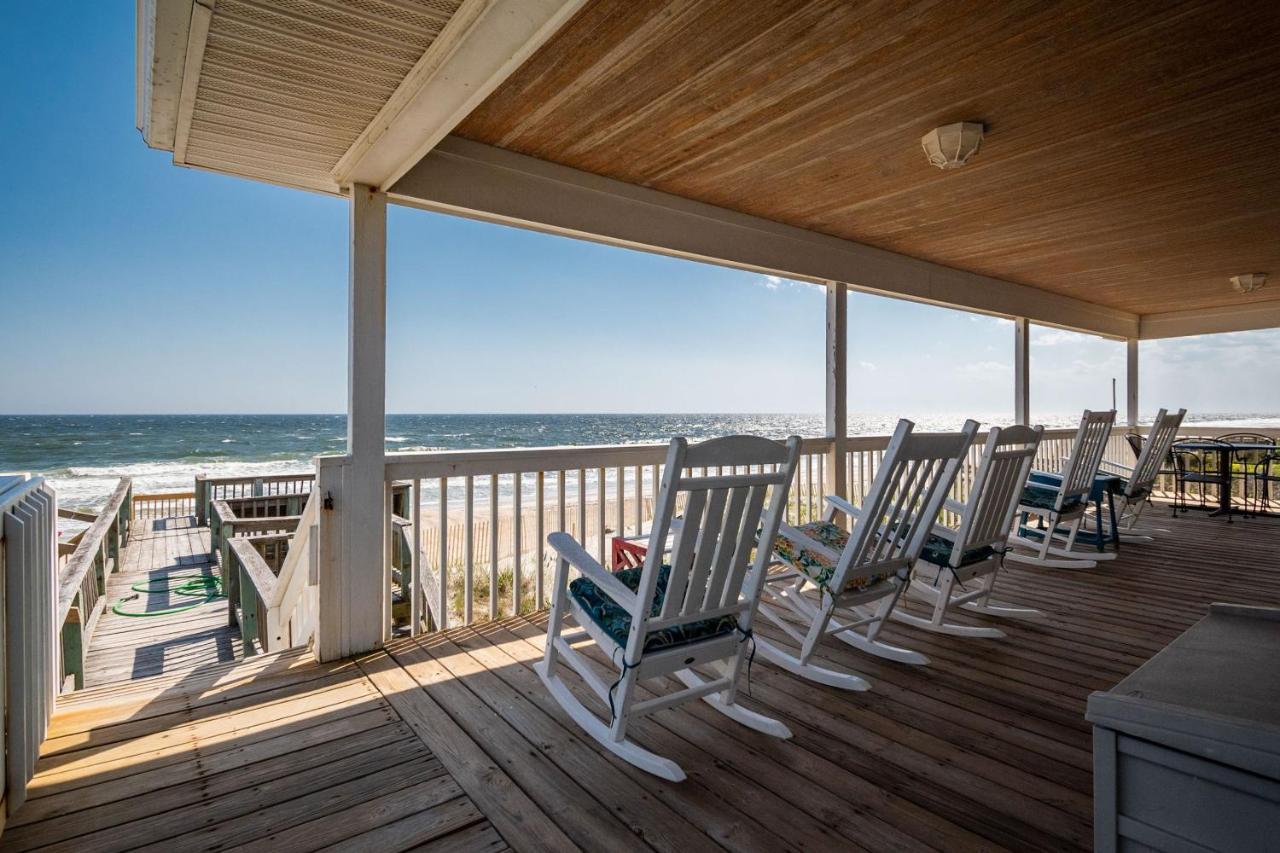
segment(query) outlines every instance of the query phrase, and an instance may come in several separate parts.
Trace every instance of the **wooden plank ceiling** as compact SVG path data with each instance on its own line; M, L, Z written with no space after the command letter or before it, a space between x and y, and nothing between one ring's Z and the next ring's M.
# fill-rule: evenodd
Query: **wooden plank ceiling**
M186 164L330 192L338 190L329 172L373 118L458 9L459 0L218 0L211 20L191 122Z
M582 170L1140 314L1280 300L1280 5L1271 0L1148 2L1014 0L1006 3L801 0L742 3L738 0L594 0L473 113L458 130L462 136ZM961 120L985 121L988 134L978 155L963 169L946 172L928 166L918 139L935 126ZM1233 293L1230 275L1268 271L1273 283L1248 297Z

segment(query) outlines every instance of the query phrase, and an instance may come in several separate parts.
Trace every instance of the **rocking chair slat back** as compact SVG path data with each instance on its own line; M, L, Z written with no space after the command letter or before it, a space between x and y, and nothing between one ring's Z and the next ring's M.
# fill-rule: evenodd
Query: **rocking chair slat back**
M914 424L906 419L900 421L891 439L853 531L850 543L843 551L833 581L833 589L841 590L852 579L891 572L908 567L919 553L977 431L979 423L969 420L960 432L913 435Z
M1042 437L1043 427L1014 426L1006 428L993 427L989 432L957 534L956 546L952 551L952 564L958 566L965 552L974 548L1002 544L1007 537L1023 487L1027 480Z
M1154 483L1174 443L1186 412L1185 408L1169 415L1163 407L1158 413L1137 460L1126 488L1126 495L1134 495L1148 491Z
M1057 499L1059 507L1072 498L1087 496L1093 488L1094 480L1106 450L1116 414L1115 409L1097 413L1086 410L1083 414L1080 426L1077 432L1070 455L1066 461L1062 473L1062 486Z
M786 507L788 491L799 457L800 439L794 436L784 444L752 436L732 436L689 446L681 439L673 441L667 460L638 595L629 644L642 645L657 589L657 582L663 563L669 565L665 596L654 622L692 622L742 601L741 626L748 628L755 590L742 594L747 583L758 585L764 576L770 555L767 549L756 550L757 530L776 533ZM669 555L664 555L662 546L671 528L676 507L683 503L683 513ZM734 472L702 477L687 474L693 469L721 468ZM768 511L762 518L767 497ZM633 656L639 649L628 650Z

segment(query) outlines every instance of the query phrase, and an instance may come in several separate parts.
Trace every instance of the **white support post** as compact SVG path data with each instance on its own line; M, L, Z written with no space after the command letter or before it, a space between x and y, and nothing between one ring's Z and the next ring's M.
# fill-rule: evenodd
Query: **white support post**
M1016 424L1030 425L1030 401L1029 342L1030 335L1029 320L1023 317L1016 317L1014 323L1014 416Z
M327 542L334 546L321 558L318 654L322 660L331 660L378 648L389 636L389 564L386 551L389 520L386 502L385 465L386 195L359 183L351 188L348 369L348 453L351 460L332 495L333 507L321 514L336 535L322 536L322 552Z
M826 368L825 372L826 434L833 441L827 457L828 482L824 484L831 492L844 498L849 498L846 479L847 412L847 285L841 282L828 281L826 287Z
M1126 342L1127 346L1127 377L1126 382L1127 422L1129 427L1133 428L1138 425L1139 413L1139 341L1135 338L1128 338Z

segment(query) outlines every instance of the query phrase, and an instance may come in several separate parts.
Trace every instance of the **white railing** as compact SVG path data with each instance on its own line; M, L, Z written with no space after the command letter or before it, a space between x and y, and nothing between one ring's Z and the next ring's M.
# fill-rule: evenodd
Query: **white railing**
M134 494L132 498L132 518L136 520L175 518L196 515L196 502L194 492L166 492L158 493Z
M639 535L649 523L667 449L663 444L387 454L385 480L412 484L411 517L397 529L412 541L406 583L410 591L430 589L429 614L436 627L444 628L541 608L545 605L550 562L544 543L549 532L566 531L580 540L595 557L608 565L612 537ZM806 439L788 514L792 523L802 523L820 513L829 438ZM421 623L415 607L409 619L414 627ZM422 600L409 592L410 603Z
M32 776L59 687L58 662L57 514L56 495L42 478L25 475L0 476L0 575L3 579L4 604L0 614L4 653L0 684L5 699L4 742L0 747L0 778L4 779L1 797L11 816L26 799L26 787Z
M386 516L389 563L388 574L399 601L409 601L409 629L454 627L541 608L546 605L552 560L544 541L550 532L567 531L601 562L611 564L611 540L641 534L648 526L667 445L652 444L386 454L384 475L387 487L410 488L410 499ZM806 438L788 510L789 521L796 525L820 516L824 495L835 490L828 466L830 438ZM845 498L858 505L866 497L887 446L889 436L849 437L845 457ZM1075 429L1046 430L1035 467L1058 471L1074 440ZM980 434L952 491L957 500L967 499L985 436ZM1114 429L1103 458L1110 462L1131 465L1134 455L1125 442L1127 426ZM350 457L325 457L320 468L340 483ZM1214 430L1189 426L1185 432L1196 435L1242 431L1248 427ZM338 511L320 513L322 526L336 523Z
M217 500L291 494L304 494L311 491L315 478L315 473L306 472L252 477L231 477L211 478L201 474L195 477L193 492L197 524L201 526L207 524L211 502Z

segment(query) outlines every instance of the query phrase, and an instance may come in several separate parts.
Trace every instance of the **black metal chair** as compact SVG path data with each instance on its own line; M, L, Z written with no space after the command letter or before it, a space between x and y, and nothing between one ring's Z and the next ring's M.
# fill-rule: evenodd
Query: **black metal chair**
M1220 486L1222 477L1218 469L1218 450L1206 451L1179 447L1187 443L1216 445L1224 443L1212 438L1201 438L1191 437L1177 441L1171 450L1174 465L1175 491L1173 510L1175 516L1180 509L1184 513L1193 508L1187 498L1187 484L1199 484L1199 503L1195 508L1204 510L1212 508L1207 499L1206 485Z
M1241 473L1243 513L1246 517L1250 514L1250 505L1256 512L1260 504L1260 484L1257 478L1257 470L1273 452L1269 450L1234 450L1231 455L1232 480L1238 466ZM1276 442L1272 437L1256 433L1240 432L1219 436L1218 439L1228 444L1241 443L1266 445L1273 448Z
M1255 488L1260 490L1260 499L1256 507L1264 512L1270 512L1272 508L1271 503L1272 487L1274 483L1276 493L1280 493L1280 453L1273 451L1266 454L1260 462L1254 467L1254 478Z

